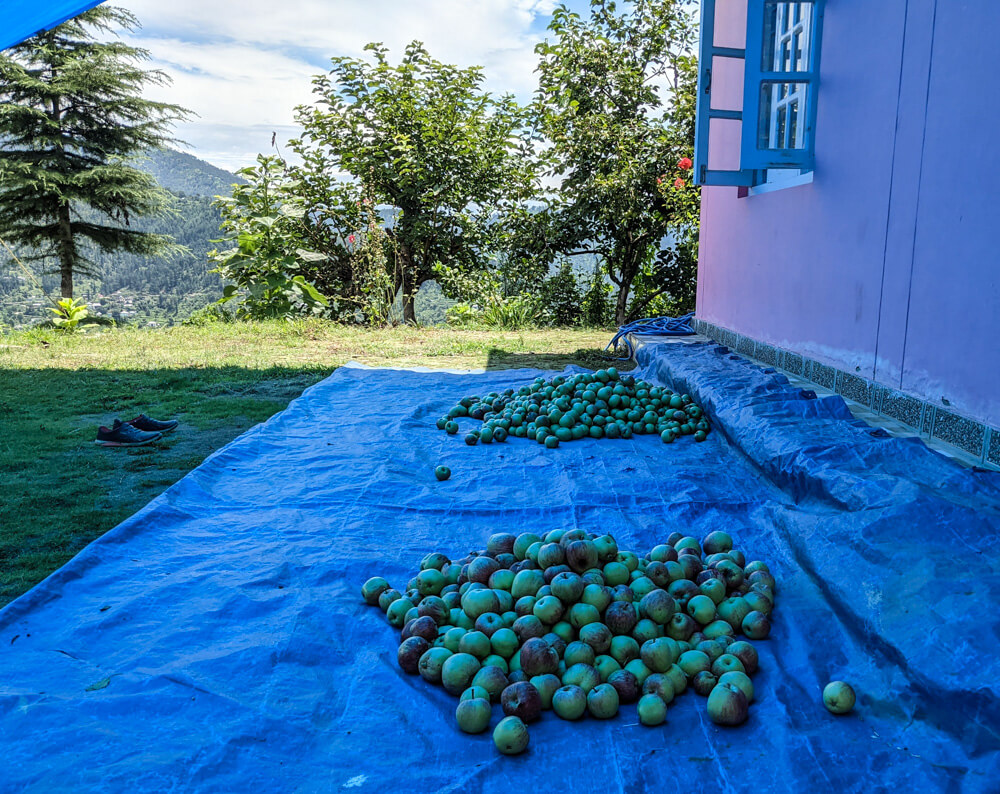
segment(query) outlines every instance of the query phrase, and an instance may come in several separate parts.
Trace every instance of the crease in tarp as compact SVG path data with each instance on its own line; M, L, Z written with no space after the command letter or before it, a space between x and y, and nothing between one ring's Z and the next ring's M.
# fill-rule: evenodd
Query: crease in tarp
M640 374L691 394L708 409L716 429L702 445L683 438L668 447L653 435L613 441L580 440L550 451L523 439L474 448L437 430L433 423L464 395L518 386L543 373L535 370L448 373L344 367L306 391L284 411L213 454L197 469L0 613L0 792L115 791L442 792L718 790L740 792L995 791L1000 774L1000 632L991 604L1000 587L1000 490L996 477L963 469L914 440L873 438L838 398L807 400L783 378L697 343L641 347ZM673 701L664 727L642 728L631 705L610 721L563 722L550 713L532 727L529 753L512 758L498 756L488 735L466 737L454 725L455 698L397 668L398 633L359 598L360 583L376 573L403 587L429 550L459 556L483 546L490 533L578 527L614 534L622 547L645 552L675 529L699 537L724 528L749 557L766 560L779 580L772 638L756 644L761 657L750 721L740 729L720 729L706 720L704 700L690 691ZM854 714L835 718L821 706L821 686L835 678L849 679L860 695ZM439 463L454 471L444 484L432 476Z

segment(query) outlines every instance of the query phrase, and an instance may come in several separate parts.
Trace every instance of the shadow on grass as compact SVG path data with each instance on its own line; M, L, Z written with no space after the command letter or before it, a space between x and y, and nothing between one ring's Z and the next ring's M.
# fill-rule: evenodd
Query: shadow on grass
M502 349L494 348L489 350L486 366L487 370L500 370L520 368L529 368L560 371L571 364L594 370L615 366L623 372L634 368L634 362L619 360L610 354L596 349L579 349L572 353L559 354L527 352L512 352Z
M285 407L306 388L329 374L332 368L308 367L252 369L237 367L160 369L156 370L38 369L2 370L0 397L0 576L0 606L17 597L67 561L90 542L125 519L202 462L212 452ZM98 426L141 414L181 420L178 429L149 446L129 449L104 448L93 444Z
M284 408L306 388L330 374L335 366L310 365L254 369L237 366L138 370L78 369L0 369L0 597L0 606L17 597L66 562L90 542L131 515L202 462L211 453ZM93 444L99 425L111 425L116 417L126 421L140 414L180 420L179 428L150 446L130 449L103 448ZM613 363L593 348L569 354L510 352L497 348L489 350L486 365L491 370L522 368L561 370L571 363L597 370ZM621 369L631 368L626 362L613 362Z

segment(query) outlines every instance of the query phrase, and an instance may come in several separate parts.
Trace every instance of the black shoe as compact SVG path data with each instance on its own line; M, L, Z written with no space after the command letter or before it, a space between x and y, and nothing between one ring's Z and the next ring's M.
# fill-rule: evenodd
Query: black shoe
M153 419L142 414L126 423L142 431L149 432L157 432L163 434L169 433L177 427L179 423L175 420L162 421Z
M135 447L149 444L160 438L163 433L157 432L145 432L128 423L124 423L116 419L111 429L101 426L98 431L95 444L111 447Z

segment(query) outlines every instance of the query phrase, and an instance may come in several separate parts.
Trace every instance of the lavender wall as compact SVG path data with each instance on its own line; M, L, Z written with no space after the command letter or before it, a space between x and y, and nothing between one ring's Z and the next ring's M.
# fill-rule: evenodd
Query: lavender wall
M697 313L701 319L875 380L994 426L1000 426L1000 200L1000 146L995 142L1000 121L1000 89L993 45L1000 26L1000 4L985 0L839 0L826 6L817 127L817 160L814 183L739 199L736 188L704 188ZM742 47L746 0L719 0L717 43ZM710 167L724 167L738 141L738 122L711 135ZM742 81L725 77L715 83L716 107L740 106Z

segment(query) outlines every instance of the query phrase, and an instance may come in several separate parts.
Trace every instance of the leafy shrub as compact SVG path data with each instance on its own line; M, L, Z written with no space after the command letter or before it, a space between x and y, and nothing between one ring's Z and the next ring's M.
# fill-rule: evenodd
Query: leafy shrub
M607 327L613 325L612 287L605 279L603 269L598 267L591 279L582 300L582 323L589 327Z
M213 303L195 311L186 319L182 323L181 325L201 327L221 323L234 323L237 319L236 315L229 311L223 306L217 303Z
M557 273L549 278L543 283L540 293L541 306L545 313L547 321L552 325L566 327L579 324L583 313L582 307L583 295L570 262L566 260L561 265Z
M248 183L235 186L232 196L219 198L216 203L223 216L223 229L235 246L227 250L210 252L209 257L216 265L216 272L233 283L226 286L220 304L239 298L237 317L250 319L289 318L299 314L324 314L330 303L306 276L315 273L319 265L327 260L327 256L307 248L306 209L295 191L296 185L288 179L285 164L280 158L260 155L257 167L243 168L239 173Z

